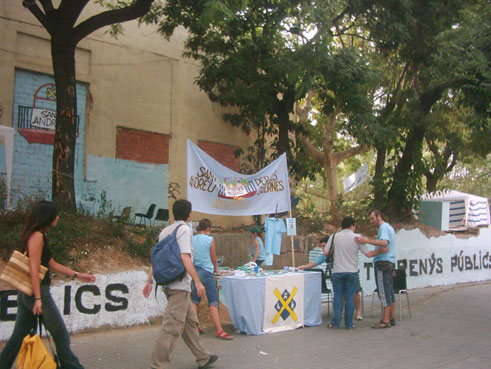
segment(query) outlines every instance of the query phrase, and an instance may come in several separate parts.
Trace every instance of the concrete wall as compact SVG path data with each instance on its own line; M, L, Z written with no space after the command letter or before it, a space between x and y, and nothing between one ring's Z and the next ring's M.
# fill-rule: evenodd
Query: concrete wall
M60 282L53 285L52 293L71 333L85 329L103 327L122 327L149 322L156 317L162 315L166 302L163 293L157 293L157 300L152 296L148 299L144 299L141 294L146 278L146 271L129 271L97 276L96 284L83 284L75 282ZM458 238L451 234L436 238L427 238L418 230L406 231L402 230L397 233L398 252L397 257L399 266L406 266L408 275L408 289L491 280L491 228L482 228L478 236L465 239ZM221 234L216 236L217 254L224 257L224 266L239 266L248 261L247 249L251 243L250 234ZM0 292L0 340L7 339L12 332L16 309L16 291L8 290ZM371 295L375 286L372 261L361 257L360 270L361 283L366 295ZM307 236L302 238L305 251L294 253L299 260L298 265L307 261L300 262L300 258L305 258L314 236ZM291 254L284 254L279 257L275 256L275 269L280 269L285 265L291 265ZM282 261L284 265L276 265Z
M196 145L200 140L220 144L239 146L245 149L253 140L222 119L224 109L210 102L208 98L194 83L200 69L196 61L182 58L185 30L179 28L169 42L158 35L152 26L140 26L134 21L124 24L124 34L115 39L106 34L107 29L98 30L80 42L76 52L78 111L80 119L80 133L77 139L77 160L75 173L77 202L88 210L97 212L101 205L101 194L103 190L117 212L126 206L132 206L132 213L145 211L152 202L163 208L171 208L174 198L186 198L186 140L191 139ZM3 1L0 6L0 81L0 124L18 129L18 105L33 107L32 95L41 81L52 81L53 70L51 64L49 36L30 12L18 1ZM44 144L26 143L25 139L16 135L14 163L15 201L24 196L50 196L51 189L50 156L53 149ZM167 137L165 151L169 154L164 162L148 164L149 153L143 153L143 159L138 151L148 151L148 145L136 144L129 158L117 150L118 136L122 129L137 130L150 135ZM251 217L210 217L214 224L225 226L251 223ZM104 10L90 1L79 21ZM5 158L3 144L0 140L0 176L5 172ZM204 214L193 214L193 220L199 220ZM35 151L43 154L29 155L28 151Z
M458 238L453 234L448 234L444 236L428 238L418 230L400 230L397 234L397 262L399 268L406 268L408 289L482 281L491 280L491 228L481 228L478 236L466 238ZM375 288L373 265L370 260L362 256L360 264L360 276L361 284L366 294L371 294Z

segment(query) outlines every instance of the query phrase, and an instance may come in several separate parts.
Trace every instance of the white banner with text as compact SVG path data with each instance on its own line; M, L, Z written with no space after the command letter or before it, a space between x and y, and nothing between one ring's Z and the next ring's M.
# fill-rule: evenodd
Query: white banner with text
M286 154L282 155L269 165L253 175L243 175L224 166L188 140L187 145L187 198L192 204L193 210L209 214L236 216L270 214L290 211L290 194Z

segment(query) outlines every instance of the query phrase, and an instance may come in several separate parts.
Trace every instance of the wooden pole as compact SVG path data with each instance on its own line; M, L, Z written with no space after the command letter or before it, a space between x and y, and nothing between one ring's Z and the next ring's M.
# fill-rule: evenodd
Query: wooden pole
M294 246L294 241L293 236L294 235L290 236L291 241L291 245L292 261L292 267L295 267L295 256L294 251L295 253ZM290 218L292 218L292 213L290 209L289 214Z

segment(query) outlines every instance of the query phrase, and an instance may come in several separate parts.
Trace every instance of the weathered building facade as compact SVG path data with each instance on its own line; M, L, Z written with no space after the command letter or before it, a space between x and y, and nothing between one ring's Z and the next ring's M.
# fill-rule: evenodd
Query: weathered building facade
M150 204L156 204L156 208L170 209L174 198L186 198L186 140L189 139L218 160L236 171L240 171L240 160L233 155L237 147L247 148L252 139L223 120L224 108L210 102L207 96L193 83L200 69L197 62L182 57L185 30L181 29L168 41L158 35L154 27L140 25L133 21L124 24L124 34L116 39L106 33L107 29L96 31L80 42L76 52L77 92L77 135L74 179L77 205L94 214L111 208L116 212L130 205L133 212L145 212ZM56 96L51 60L49 36L32 14L17 1L4 1L0 8L0 127L11 127L13 132L13 156L9 161L8 135L0 135L0 170L6 182L8 172L12 205L26 197L51 198L52 156L55 124ZM228 225L250 222L250 217L210 217L215 224ZM104 9L91 3L81 16L81 20ZM204 214L195 214L192 220L199 220Z

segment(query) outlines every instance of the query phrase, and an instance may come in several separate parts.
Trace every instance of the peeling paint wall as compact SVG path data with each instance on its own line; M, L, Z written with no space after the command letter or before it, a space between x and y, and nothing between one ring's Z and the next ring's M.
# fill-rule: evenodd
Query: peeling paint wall
M491 228L481 228L479 235L463 239L451 234L439 237L428 238L418 230L401 230L397 232L397 263L399 268L406 267L408 289L483 281L491 280ZM365 294L371 295L375 287L374 274L372 261L362 255L360 262L360 281Z

